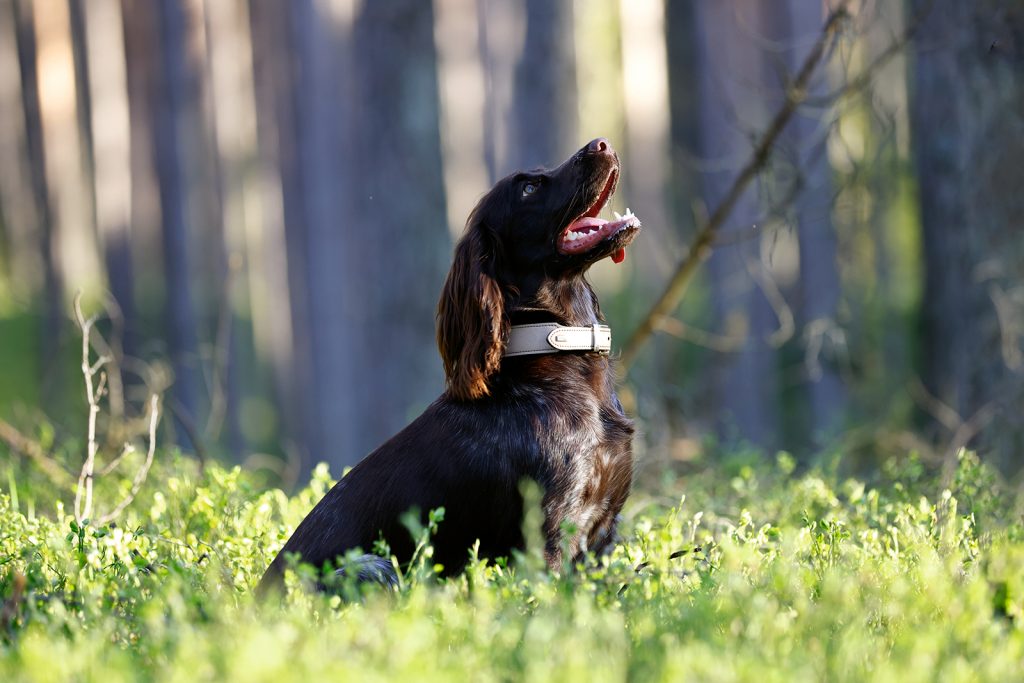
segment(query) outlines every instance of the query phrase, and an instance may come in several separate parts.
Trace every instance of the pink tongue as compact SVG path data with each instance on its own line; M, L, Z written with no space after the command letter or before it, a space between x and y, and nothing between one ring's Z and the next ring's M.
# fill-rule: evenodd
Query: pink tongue
M618 264L624 261L625 257L625 248L621 248L613 253L611 257L614 263Z
M598 228L598 229L608 222L604 220L596 217L583 217L576 220L567 227L568 231L579 231L585 228Z

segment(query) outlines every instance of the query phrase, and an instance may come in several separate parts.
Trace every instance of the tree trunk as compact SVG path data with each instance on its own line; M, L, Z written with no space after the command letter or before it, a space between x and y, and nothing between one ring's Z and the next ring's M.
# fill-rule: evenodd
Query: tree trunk
M220 389L212 402L208 433L215 435L219 429L218 417L226 421L229 445L237 459L248 454L247 437L240 423L239 404L246 389L264 397L270 388L265 378L272 352L268 349L266 309L269 303L263 257L256 246L269 240L264 213L253 208L259 205L260 191L257 143L256 104L254 92L250 17L246 0L218 0L204 3L207 52L209 114L216 152L214 162L219 171L220 201L224 262L218 264L223 273L222 296L218 325L217 361L214 366L220 371ZM250 330L245 320L250 321L259 362L242 373L239 351Z
M82 90L88 83L90 107L103 115L83 117L89 126L87 135L93 172L91 178L99 245L103 254L109 290L121 314L115 332L109 340L119 357L136 353L132 335L135 327L134 284L131 245L131 221L133 182L131 172L130 123L123 23L119 0L91 0L80 9L81 33L85 47L81 61L87 65L88 78L82 82ZM124 405L124 372L118 377L110 377L110 406L116 417Z
M508 171L554 165L582 144L576 139L577 121L574 48L574 30L571 0L525 0L525 39L515 70L515 86L508 152Z
M293 3L295 46L300 66L297 87L298 155L303 168L303 187L306 216L306 255L311 337L315 377L311 387L317 416L312 445L315 460L328 460L339 475L342 467L355 464L365 453L365 445L359 438L364 428L359 419L359 407L365 404L361 390L354 382L353 364L359 361L357 340L360 329L351 301L362 290L353 273L357 260L350 257L362 241L364 226L371 219L355 211L350 194L357 152L350 143L354 98L349 98L352 43L352 18L330 22L322 3L305 1Z
M750 33L757 35L763 25L759 0L739 0L725 4L716 0L701 0L696 6L700 74L699 89L702 155L706 164L713 169L704 174L703 195L709 210L721 200L743 160L749 155L751 135L763 129L767 119L762 91L767 80L761 71L763 62ZM721 331L740 342L733 352L720 355L716 374L717 404L722 433L727 438L738 437L766 449L775 446L778 424L776 355L766 341L775 318L765 297L747 270L761 267L759 240L751 239L715 251L709 262L716 316ZM734 209L731 224L747 229L757 221L760 213L758 199L749 190Z
M16 3L6 3L0 9L0 119L6 123L0 127L0 192L3 204L3 227L6 264L5 285L17 297L31 302L43 288L43 268L37 237L39 222L32 184L32 163L29 157L25 125L26 121L24 96L29 92L22 89L16 17Z
M195 425L183 423L195 420L198 413L201 383L199 369L197 319L192 294L193 277L190 248L191 219L190 210L190 184L187 170L185 146L189 108L194 106L195 90L193 67L186 54L187 18L184 8L174 0L159 0L156 10L160 48L160 87L152 110L155 120L153 127L155 156L159 189L164 273L166 292L166 320L168 345L176 379L172 391L181 426L188 432Z
M800 294L798 327L802 332L812 432L819 437L826 437L838 428L846 405L845 387L839 375L830 334L836 327L837 308L840 296L840 284L836 258L837 242L832 216L833 190L832 171L827 154L829 127L822 119L827 113L816 115L799 111L785 140L793 149L792 157L802 184L796 199L794 216L800 255L799 284ZM789 18L781 43L789 46L787 65L790 74L795 74L806 55L808 48L819 35L825 20L822 3L804 0L788 0ZM820 76L812 80L808 95L812 98L826 96L828 80Z
M484 107L483 145L484 159L488 172L488 186L511 171L508 147L511 137L509 129L515 93L515 66L525 31L525 13L521 3L501 0L480 0L478 6L478 31L485 90Z
M43 325L40 331L41 343L41 366L43 370L43 400L45 405L50 405L58 393L54 384L55 375L52 370L56 364L58 351L63 333L62 299L63 285L54 239L54 214L47 174L42 121L40 109L35 32L32 3L27 0L16 0L13 5L17 46L23 95L24 126L30 167L32 198L36 208L35 214L38 220L38 242L44 277L44 308Z
M986 407L996 412L996 419L979 444L983 450L991 450L999 463L1019 467L1024 438L1021 343L1024 332L1024 247L1020 237L1024 202L1024 53L1024 5L986 0L963 4L954 0L913 0L914 7L933 6L915 38L914 94L911 109L921 211L925 281L923 304L923 369L927 387L966 419Z
M435 16L434 42L437 52L444 168L449 230L454 237L460 235L470 212L483 192L488 188L488 173L484 152L486 99L485 94L485 73L481 42L482 29L479 24L480 0L436 0L434 4Z
M337 217L335 224L346 240L350 276L347 283L360 315L348 325L361 342L354 364L354 386L334 388L338 392L351 392L357 397L356 450L341 455L349 465L393 434L430 403L443 389L441 365L434 341L435 306L452 253L447 227L439 132L438 90L431 4L413 0L394 0L386 3L364 3L353 30L354 64L359 75L355 83L354 130L358 131L350 160L355 212Z
M302 192L303 168L297 153L299 129L294 75L298 68L293 55L292 5L264 0L252 0L250 7L255 94L257 102L257 121L262 165L266 176L280 189L280 197L264 193L264 209L269 217L262 264L275 286L266 288L273 300L266 305L269 310L280 313L281 318L273 321L266 337L271 349L278 403L285 427L285 449L297 476L302 476L314 464L312 451L318 420L311 387L315 378L310 329L310 308L308 303L306 211Z
M124 62L129 122L126 136L130 158L127 169L131 183L129 228L123 233L101 234L103 251L111 290L125 317L124 353L130 357L138 354L141 323L160 323L156 318L138 320L147 317L145 308L135 309L135 297L143 293L148 269L135 270L134 263L152 263L160 261L160 203L154 145L156 118L153 108L157 103L153 93L158 80L159 56L153 48L158 40L154 4L122 0Z

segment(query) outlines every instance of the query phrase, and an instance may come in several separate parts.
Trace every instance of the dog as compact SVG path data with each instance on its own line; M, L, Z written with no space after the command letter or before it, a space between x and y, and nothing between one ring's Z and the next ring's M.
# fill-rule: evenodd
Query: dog
M592 264L609 256L618 264L640 229L640 222L630 211L609 221L597 217L615 191L621 173L618 156L606 139L598 137L554 169L514 173L498 181L471 212L437 308L437 339L446 377L446 391L413 422L361 461L324 496L298 527L266 571L258 589L261 594L281 584L287 558L291 553L319 569L356 549L368 550L382 538L400 564L411 560L415 541L400 520L406 511L446 510L433 540L433 562L441 565L444 576L460 573L475 543L480 558L496 559L524 549L522 479L533 479L541 488L546 562L555 572L588 553L603 554L613 546L619 514L632 486L632 424L616 395L610 341L597 298L585 275ZM364 554L357 563L358 579L395 585L398 579L389 560Z

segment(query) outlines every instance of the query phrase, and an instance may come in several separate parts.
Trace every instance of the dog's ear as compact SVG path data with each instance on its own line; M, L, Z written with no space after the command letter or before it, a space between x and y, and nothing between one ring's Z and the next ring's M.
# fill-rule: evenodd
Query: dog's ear
M504 297L495 276L495 250L488 245L490 238L481 222L471 217L467 231L456 247L454 261L442 291L437 313L437 341L443 361L449 392L454 398L461 400L477 399L489 394L488 379L499 369L509 331L509 322L504 313Z

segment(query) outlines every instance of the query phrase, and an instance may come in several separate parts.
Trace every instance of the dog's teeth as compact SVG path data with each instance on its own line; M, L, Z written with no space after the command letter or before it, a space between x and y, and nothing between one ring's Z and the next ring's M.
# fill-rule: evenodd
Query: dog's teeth
M575 241L578 237L576 233L571 231L567 234L567 240L570 241Z
M618 221L623 219L623 216L621 215L617 212L613 211L613 215L614 215L616 220Z

